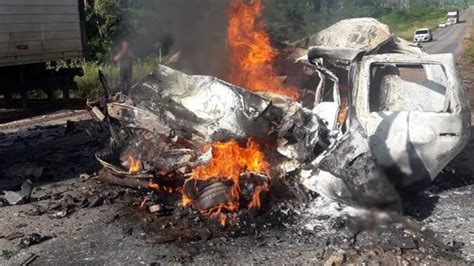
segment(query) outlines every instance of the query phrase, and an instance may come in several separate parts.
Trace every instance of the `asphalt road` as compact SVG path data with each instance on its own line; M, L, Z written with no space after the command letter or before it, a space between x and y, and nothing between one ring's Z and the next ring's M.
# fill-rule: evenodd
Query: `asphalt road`
M474 163L472 154L474 153L474 129L471 134L471 140L463 151L436 179L431 188L426 190L417 197L410 203L411 207L407 208L410 215L417 217L426 226L434 231L440 239L447 243L454 245L462 245L462 249L465 259L469 262L474 261L474 232L472 229L472 222L474 215L473 197L474 189ZM433 32L433 41L428 43L421 44L427 53L431 54L444 53L452 53L458 58L463 54L462 43L465 38L469 36L469 31L474 19L474 7L470 8L461 15L461 23L443 28L439 28ZM463 79L468 79L464 75Z
M431 42L421 44L427 53L433 54L442 53L452 53L458 55L462 50L461 44L465 37L468 32L468 29L472 22L474 15L474 7L472 7L461 14L461 23L443 28L439 28L433 32L433 41Z

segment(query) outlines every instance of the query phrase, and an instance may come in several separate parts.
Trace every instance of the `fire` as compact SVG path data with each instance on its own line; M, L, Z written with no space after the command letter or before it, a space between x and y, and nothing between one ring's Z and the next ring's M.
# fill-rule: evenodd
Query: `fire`
M223 227L226 225L227 221L227 217L224 215L220 215L219 220L220 225Z
M149 182L148 184L148 188L154 190L158 190L169 194L176 193L181 193L181 188L179 187L173 187L161 185L155 182Z
M226 142L217 142L212 145L212 161L206 166L199 166L193 170L192 177L197 180L207 180L213 178L225 179L233 181L233 188L231 194L234 197L238 197L240 193L240 187L239 183L241 173L248 172L261 173L270 176L269 171L269 163L265 160L263 152L261 152L259 145L251 139L248 139L246 147L240 147L237 141L233 140Z
M183 206L190 206L192 204L192 200L183 193L182 196L182 202L181 202Z
M260 193L264 191L269 191L268 184L265 183L264 185L258 186L255 188L255 192L254 193L252 196L252 200L249 205L249 208L255 208L260 209L261 206Z
M227 218L222 212L224 211L236 213L240 207L240 179L243 173L255 173L264 174L270 178L270 166L259 146L254 140L248 139L245 147L241 147L237 141L233 140L226 142L216 142L211 145L212 151L212 159L208 165L196 167L192 173L192 179L199 180L206 180L217 179L223 181L228 180L232 181L232 187L229 200L212 209L205 211L205 215L216 217L220 220L221 225L225 225ZM251 201L248 206L250 208L260 208L261 204L260 195L262 191L268 191L268 185L267 183L255 187ZM193 203L187 196L183 194L183 206Z
M269 38L264 29L263 23L257 20L261 17L263 10L263 5L261 0L253 0L248 4L243 0L232 0L229 15L229 23L227 31L227 44L230 54L230 71L228 80L232 83L243 87L253 91L268 91L283 95L295 100L299 97L298 93L294 87L284 87L274 72L272 68L274 61L278 54L276 50L271 47Z
M141 168L141 161L139 160L134 159L131 155L128 159L129 165L129 174L134 174L140 172Z

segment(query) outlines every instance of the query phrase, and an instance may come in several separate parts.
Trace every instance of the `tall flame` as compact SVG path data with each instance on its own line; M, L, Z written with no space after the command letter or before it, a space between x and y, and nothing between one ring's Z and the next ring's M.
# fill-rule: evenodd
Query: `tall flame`
M230 72L228 78L229 82L253 91L268 91L283 95L295 100L299 97L298 93L294 87L285 88L281 82L273 71L273 64L278 53L275 49L271 47L269 38L264 29L264 24L257 20L261 17L263 10L263 5L261 0L252 0L247 5L246 0L232 0L229 15L229 23L227 33L227 44L230 54Z

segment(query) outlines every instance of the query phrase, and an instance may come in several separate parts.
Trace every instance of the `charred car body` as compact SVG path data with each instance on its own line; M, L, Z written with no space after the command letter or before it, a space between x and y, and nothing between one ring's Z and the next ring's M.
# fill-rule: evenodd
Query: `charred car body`
M463 148L469 139L470 115L469 105L461 79L457 72L453 56L449 54L435 55L428 55L416 46L393 36L387 27L372 19L353 19L340 22L320 33L310 41L320 46L309 48L309 61L322 57L335 69L342 68L347 70L348 77L350 106L354 116L359 120L369 137L371 150L378 163L396 186L406 189L416 189L424 186L433 180L439 173ZM343 37L338 37L338 33L343 28L349 32ZM368 36L377 36L372 39Z
M104 113L109 114L114 150L96 156L106 169L124 178L155 178L157 173L181 171L183 177L189 177L192 170L201 165L209 164L213 157L212 148L203 153L202 146L217 141L256 139L263 142L267 148L265 152L272 167L268 173L242 173L252 188L239 190L243 195L246 190L261 191L271 177L290 177L294 183L300 183L325 196L349 204L367 207L378 207L400 210L399 191L420 187L429 182L459 153L469 139L470 114L467 99L451 55L427 55L421 49L393 36L388 27L373 19L362 18L342 21L300 43L295 53L300 55L303 50L307 55L289 63L292 70L299 69L293 79L303 81L312 80L312 92L304 97L314 97L307 106L270 93L253 93L213 77L205 76L190 76L165 66L160 67L133 87L129 97L123 96L91 106L93 113L100 120L105 121ZM218 197L207 189L192 193L197 204L210 209L228 196ZM143 160L144 170L133 174L116 166L124 162L123 155L132 153ZM226 194L225 182L218 179L211 185L220 189ZM206 202L199 202L201 195L211 195ZM199 187L194 179L193 188Z

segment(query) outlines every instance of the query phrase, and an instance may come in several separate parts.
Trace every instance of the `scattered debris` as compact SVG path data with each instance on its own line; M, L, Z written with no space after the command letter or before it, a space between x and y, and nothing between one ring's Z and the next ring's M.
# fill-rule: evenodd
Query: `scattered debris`
M79 175L79 178L82 180L88 180L91 176L90 175L86 173L83 173Z
M0 257L2 257L7 260L9 260L12 256L13 258L14 253L13 251L7 250L3 250L3 248L0 252Z
M22 248L25 248L30 246L35 245L53 238L52 236L43 236L37 233L33 233L26 236L20 240L20 244L18 245Z
M25 259L21 264L23 266L25 266L29 265L35 261L39 256L39 255L34 254L30 254L30 256Z
M17 229L27 227L28 225L24 223L19 223L21 224L18 224L14 227L17 228L19 228Z
M104 199L103 197L99 195L95 195L89 199L89 202L88 207L91 208L97 207L103 205L104 201Z
M67 208L59 211L56 211L52 213L51 212L48 216L53 219L61 219L67 217L69 213L68 209Z
M32 182L28 179L21 185L21 189L19 192L9 191L4 191L4 197L8 204L13 205L23 204L29 201L33 189L33 185Z
M4 237L5 239L10 241L24 236L24 234L19 232L15 232L17 233L13 233Z
M324 264L324 266L339 266L343 264L345 259L345 258L344 254L336 253L334 254L332 254Z
M25 211L25 214L31 216L37 216L45 214L48 210L48 209L42 206L38 205L34 204L36 205L32 205L32 208L28 209L30 210Z
M124 228L123 231L124 234L130 236L133 234L133 227L129 226L128 226Z
M150 213L153 213L160 212L162 209L161 205L157 204L150 206L149 209Z
M115 185L125 187L131 188L139 190L150 190L148 187L148 182L145 181L140 179L124 178L120 178L105 170L101 170L99 173L99 180L106 183Z

